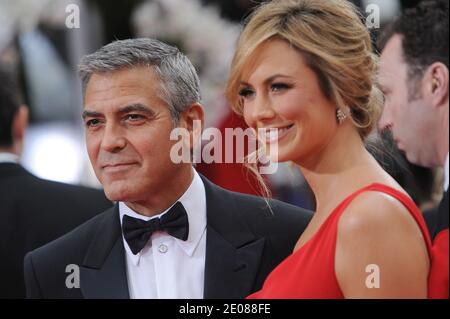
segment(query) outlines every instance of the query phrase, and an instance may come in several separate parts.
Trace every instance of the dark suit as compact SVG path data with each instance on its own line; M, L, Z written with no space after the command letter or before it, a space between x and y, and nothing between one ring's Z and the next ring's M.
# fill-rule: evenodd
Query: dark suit
M449 228L449 212L448 193L448 189L444 194L443 198L440 203L437 211L437 215L434 218L434 224L433 222L432 227L430 230L430 234L433 241L437 234L438 234L442 231Z
M203 178L206 193L207 215L204 298L243 298L260 288L269 272L291 252L297 240L310 220L311 213L299 208L277 201L271 201L274 216L268 209L265 202L261 198L231 192L223 189ZM129 298L124 250L118 210L116 206L89 221L65 236L28 254L25 259L25 274L28 298ZM67 289L65 282L68 275L65 271L67 264L80 265L80 288Z
M0 163L0 294L0 298L25 298L25 288L23 274L23 260L26 253L59 237L96 215L98 211L112 206L101 191L44 180L36 177L17 164L9 163Z

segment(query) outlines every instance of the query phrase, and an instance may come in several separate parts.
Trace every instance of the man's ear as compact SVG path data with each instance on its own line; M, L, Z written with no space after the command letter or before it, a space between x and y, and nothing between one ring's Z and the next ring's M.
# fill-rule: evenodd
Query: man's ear
M16 142L21 143L24 137L27 126L28 126L29 114L28 108L24 105L20 106L14 117L12 125L12 135L14 142Z
M13 149L13 153L20 157L23 147L23 141L28 123L29 114L28 109L25 105L20 106L15 115L13 120L12 127Z
M434 62L428 69L426 73L425 80L426 89L429 94L430 101L431 101L433 106L438 107L447 104L444 102L448 101L449 95L449 71L446 65L440 62Z
M204 111L202 105L198 103L194 103L186 110L182 113L182 118L184 121L187 129L191 131L193 128L195 121L197 121L197 125L201 123L201 127L203 127L204 119Z
M188 130L190 135L191 143L190 145L194 145L194 141L198 141L201 135L204 123L204 111L202 105L198 103L194 103L186 110L182 113L181 117L181 121L180 125Z

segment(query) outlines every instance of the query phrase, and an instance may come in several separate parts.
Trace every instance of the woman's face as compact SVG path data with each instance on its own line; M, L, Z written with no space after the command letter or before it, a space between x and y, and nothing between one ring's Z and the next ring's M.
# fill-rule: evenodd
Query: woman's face
M266 129L266 134L260 136L271 153L273 147L278 146L278 162L293 161L300 165L306 161L312 160L331 140L337 128L337 123L335 113L335 105L324 96L320 88L318 78L313 70L307 66L304 59L299 51L291 47L286 41L278 39L271 39L262 44L257 50L244 69L239 90L239 94L242 100L244 119L249 126L257 130ZM267 129L277 129L278 136L268 133Z

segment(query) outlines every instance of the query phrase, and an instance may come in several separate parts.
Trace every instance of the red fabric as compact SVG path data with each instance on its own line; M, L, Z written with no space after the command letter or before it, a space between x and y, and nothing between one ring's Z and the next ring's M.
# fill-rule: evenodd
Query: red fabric
M432 249L431 258L432 256L431 269L429 279L429 297L435 299L449 299L449 230L448 228L438 233L434 240Z
M344 296L339 286L335 272L335 252L338 222L341 215L352 200L360 194L367 191L376 191L388 194L401 202L410 212L419 226L427 243L428 251L431 251L431 240L424 220L420 212L412 200L406 195L399 191L384 185L374 183L352 194L343 201L329 216L310 240L305 243L302 247L292 254L273 270L266 280L262 289L248 297L250 299L276 299L280 298L291 299L306 299L310 298L319 299L342 299Z

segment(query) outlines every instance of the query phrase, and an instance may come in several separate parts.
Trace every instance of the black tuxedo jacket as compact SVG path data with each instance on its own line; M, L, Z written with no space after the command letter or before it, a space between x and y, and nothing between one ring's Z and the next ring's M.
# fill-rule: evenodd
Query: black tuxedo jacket
M444 194L444 195L437 209L433 211L429 217L429 221L427 225L429 229L431 238L432 240L442 231L449 228L449 212L448 193L448 189Z
M271 201L273 215L262 198L227 191L202 178L205 186L207 207L207 220L204 298L243 298L261 287L265 278L273 268L292 252L293 247L312 216L310 212L278 201ZM118 210L117 206L95 217L63 237L28 254L25 259L25 274L28 298L130 298L127 282L125 256ZM79 266L80 288L67 288L66 283L67 276L75 274L75 271L66 273L66 267L71 264Z
M23 275L23 260L26 253L51 241L63 235L96 215L100 211L112 206L112 203L107 200L102 191L43 180L34 176L18 164L8 163L0 163L0 299L9 298L25 298L25 287Z

